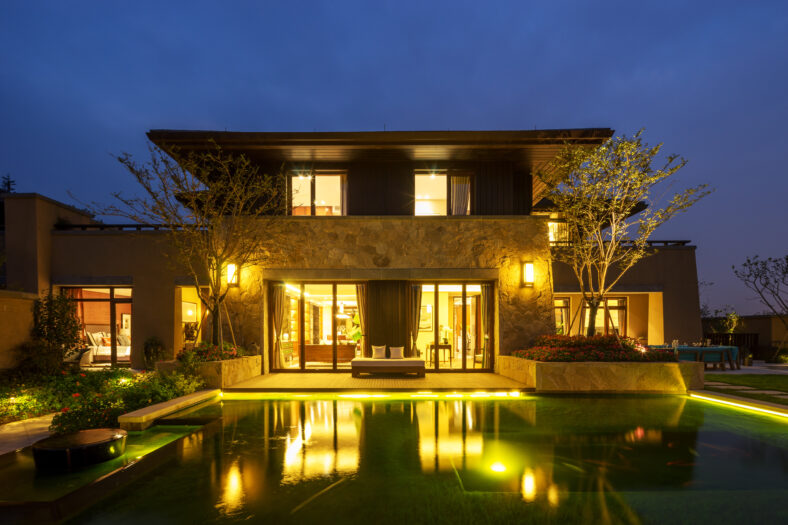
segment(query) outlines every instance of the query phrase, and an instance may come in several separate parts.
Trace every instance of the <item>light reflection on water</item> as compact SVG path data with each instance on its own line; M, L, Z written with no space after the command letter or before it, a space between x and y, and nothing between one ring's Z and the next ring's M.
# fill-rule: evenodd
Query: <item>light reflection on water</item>
M788 475L788 440L782 426L765 419L749 418L714 408L677 396L645 398L538 398L502 401L465 399L423 400L297 399L225 402L206 411L221 412L222 420L181 442L178 465L161 474L161 485L191 491L194 516L206 516L200 505L203 499L216 511L215 519L237 520L266 517L280 523L308 516L318 520L324 511L339 520L400 519L412 517L403 505L463 506L465 514L479 507L483 513L543 512L552 520L566 512L592 521L634 523L661 510L643 506L637 495L676 494L694 490L704 494L742 489L741 480L746 478L748 489L780 488ZM472 504L463 499L473 494Z

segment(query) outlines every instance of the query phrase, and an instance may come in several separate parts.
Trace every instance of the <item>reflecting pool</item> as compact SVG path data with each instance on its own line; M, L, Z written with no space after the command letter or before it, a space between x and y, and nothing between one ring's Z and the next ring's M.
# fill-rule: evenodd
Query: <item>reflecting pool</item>
M175 459L73 519L80 523L233 523L242 521L276 523L562 523L788 523L788 424L773 417L752 414L680 396L626 397L526 397L518 399L367 399L292 397L279 399L223 400L174 416L174 424L188 418L221 417L180 442Z

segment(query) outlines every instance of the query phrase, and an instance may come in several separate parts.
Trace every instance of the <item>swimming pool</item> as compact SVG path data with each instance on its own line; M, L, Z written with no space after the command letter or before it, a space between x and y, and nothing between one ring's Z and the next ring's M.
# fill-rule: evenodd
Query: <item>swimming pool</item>
M788 426L786 422L680 396L594 397L532 397L497 399L352 399L338 397L296 396L269 399L223 400L177 414L172 423L221 417L180 442L173 460L72 519L76 523L233 523L242 521L276 523L567 523L775 523L788 521Z

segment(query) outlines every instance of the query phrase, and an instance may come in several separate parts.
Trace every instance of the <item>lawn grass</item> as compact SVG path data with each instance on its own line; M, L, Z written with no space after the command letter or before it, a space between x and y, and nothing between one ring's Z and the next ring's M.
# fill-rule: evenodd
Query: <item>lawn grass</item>
M747 386L759 390L772 390L786 392L788 395L788 375L780 375L776 374L772 375L753 374L737 375L715 374L705 374L705 381L722 382L733 385ZM766 394L756 394L745 391L737 390L720 389L710 385L705 385L705 389L711 391L739 396L745 398L764 401L784 405L788 405L788 399L783 399Z

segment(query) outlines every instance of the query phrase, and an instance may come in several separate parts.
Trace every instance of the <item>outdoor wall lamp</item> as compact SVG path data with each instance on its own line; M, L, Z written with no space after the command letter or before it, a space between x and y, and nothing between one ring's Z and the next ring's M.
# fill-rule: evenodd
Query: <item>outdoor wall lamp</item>
M237 265L233 263L228 263L226 267L226 281L228 286L239 286L239 271Z
M522 276L521 287L534 287L534 263L529 261L522 263Z

